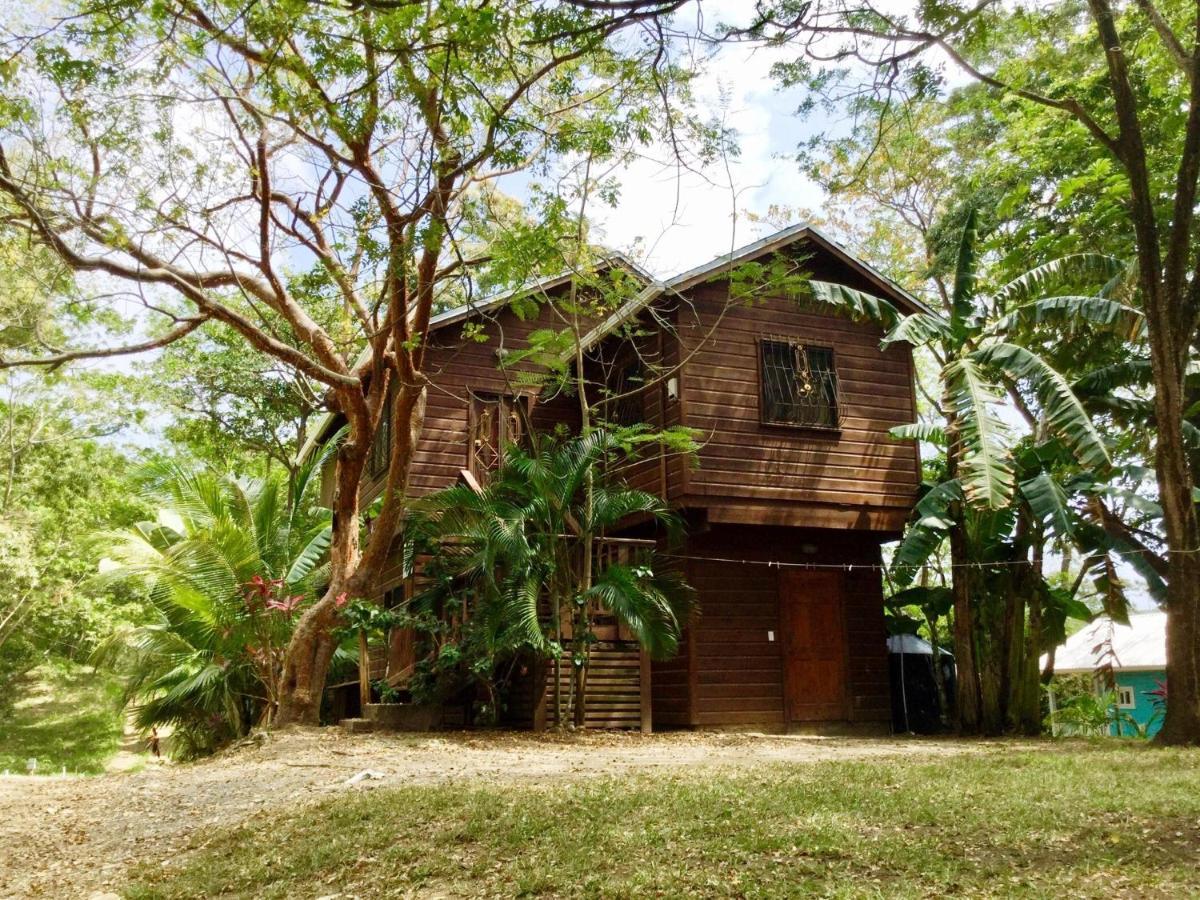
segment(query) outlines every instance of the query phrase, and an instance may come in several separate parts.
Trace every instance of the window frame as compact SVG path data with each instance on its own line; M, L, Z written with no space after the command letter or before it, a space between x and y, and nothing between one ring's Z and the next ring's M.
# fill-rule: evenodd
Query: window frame
M1119 709L1132 709L1136 708L1136 691L1132 686L1122 685L1116 685L1117 705ZM1124 702L1124 697L1127 693L1129 699L1128 703Z
M616 390L603 401L605 405L603 419L619 427L632 427L646 422L646 371L643 360L634 352L626 356L619 364L614 366L616 373ZM631 372L639 383L634 387L628 376Z
M525 415L530 415L530 403L526 394L509 394L502 392L468 388L466 447L465 469L482 484L496 469L481 470L478 464L474 439L481 405L495 405L498 412L498 423L497 469L503 465L503 458L506 447L515 444L520 445L524 438L523 431L517 434L514 441L507 428L508 413L518 412L518 404L525 404Z
M390 386L383 400L383 407L378 424L373 435L367 462L367 473L370 478L377 478L385 474L389 470L393 436L392 429L393 397Z
M836 436L841 433L844 409L841 397L841 380L838 369L837 352L833 346L807 343L797 335L782 335L764 334L757 337L755 343L757 375L757 394L760 425L767 428L776 428L817 433L823 435ZM788 344L803 351L818 350L829 352L830 368L833 378L833 424L799 423L773 420L767 418L764 390L766 385L765 378L763 352L765 343Z

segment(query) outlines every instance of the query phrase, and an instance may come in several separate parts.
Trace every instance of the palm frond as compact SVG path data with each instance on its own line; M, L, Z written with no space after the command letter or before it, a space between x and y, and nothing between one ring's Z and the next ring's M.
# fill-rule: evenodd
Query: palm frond
M1129 265L1119 258L1097 253L1080 253L1067 255L1031 269L1006 284L997 291L996 298L1005 309L1043 297L1051 291L1064 286L1095 285L1106 285L1100 296L1112 296L1115 292L1116 280L1128 277Z
M964 500L962 484L957 480L953 479L936 484L925 493L915 506L911 520L892 558L892 578L897 585L903 587L911 584L918 570L940 547L945 540L949 529L954 524L951 514L953 505Z
M944 429L940 426L924 423L911 423L892 427L889 431L890 436L898 440L915 440L944 447L946 441Z
M976 208L970 208L967 213L957 251L953 287L951 297L951 311L949 325L949 331L956 341L965 341L974 311L974 303L978 273L977 232L978 216Z
M1106 446L1087 413L1064 377L1038 355L1025 348L1009 343L991 344L972 354L972 358L982 365L1000 368L1014 378L1028 380L1037 394L1050 432L1060 438L1083 466L1108 467L1111 462Z
M915 347L919 347L950 340L952 335L951 327L946 320L936 315L924 313L915 313L902 318L883 338L881 344L885 347L898 342L905 342Z
M1009 429L996 413L1002 399L1000 388L986 376L978 362L970 356L955 360L944 369L943 379L957 418L959 446L957 450L961 467L960 476L964 493L969 501L995 508L1004 507L1012 497L1014 486L1014 471L1005 447Z
M813 299L824 305L848 314L852 319L869 322L878 325L886 331L895 327L902 318L902 314L889 302L873 295L841 284L813 280L809 285Z
M989 330L998 334L1004 334L1021 325L1051 324L1073 326L1083 322L1115 332L1126 340L1136 340L1144 330L1145 319L1140 310L1114 300L1099 296L1081 296L1068 295L1042 298L1019 306L996 321Z
M1048 524L1056 535L1063 539L1072 538L1074 530L1073 516L1068 503L1067 493L1055 478L1045 471L1041 471L1031 478L1021 481L1019 485L1020 492L1036 519L1041 523Z

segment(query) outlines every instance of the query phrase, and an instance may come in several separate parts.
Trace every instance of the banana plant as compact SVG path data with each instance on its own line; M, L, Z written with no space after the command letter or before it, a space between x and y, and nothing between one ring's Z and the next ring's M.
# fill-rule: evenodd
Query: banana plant
M1017 487L1013 457L1014 434L999 411L1019 383L1028 387L1037 398L1046 436L1060 439L1083 468L1102 469L1111 464L1106 446L1068 380L1039 354L1009 339L1018 322L1033 320L1043 322L1078 319L1126 328L1140 327L1140 314L1120 298L1101 292L1092 296L1032 296L1042 288L1070 273L1092 271L1107 277L1106 288L1120 275L1120 262L1109 257L1082 254L1029 272L1000 289L993 299L979 295L976 212L970 211L960 240L952 293L945 312L927 311L905 315L885 300L846 286L818 281L810 282L813 299L884 327L883 348L901 341L928 352L939 366L941 428L937 431L917 423L892 430L895 437L926 440L940 435L948 449L949 471L968 503L999 509L1011 504ZM993 311L1007 307L1008 311L996 318Z
M883 347L902 341L929 354L938 366L937 424L915 423L892 429L893 437L940 444L946 457L941 479L925 488L894 559L894 582L902 588L910 584L922 564L948 540L950 547L956 662L959 670L958 723L966 731L999 731L1006 718L996 682L1010 683L1007 661L1015 658L1011 646L989 647L994 629L1002 626L1009 642L1020 640L1014 621L1025 627L1024 598L1013 604L1014 593L1029 587L1008 585L1003 616L988 599L986 565L1012 555L1015 530L1067 529L1066 499L1047 467L1032 467L1018 457L1031 446L1052 442L1079 471L1104 473L1112 464L1106 444L1068 380L1049 360L1016 338L1024 325L1083 323L1133 334L1142 327L1139 313L1127 302L1130 280L1128 267L1109 257L1082 253L1029 271L988 297L980 289L977 216L970 210L959 242L952 290L944 308L905 314L885 300L847 286L815 281L810 284L813 300L884 328ZM1005 404L1015 405L1031 423L1032 436L1021 435L1010 423ZM1097 292L1051 294L1053 285L1091 282L1103 285ZM1018 667L1028 672L1028 658Z

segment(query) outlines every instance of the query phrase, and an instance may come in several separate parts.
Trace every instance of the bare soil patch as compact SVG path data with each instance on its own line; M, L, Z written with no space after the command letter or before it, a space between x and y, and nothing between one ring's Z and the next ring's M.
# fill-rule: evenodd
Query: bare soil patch
M192 764L152 765L140 771L87 777L0 777L0 897L86 897L119 892L129 866L139 862L177 860L213 829L237 823L261 811L294 806L339 793L424 783L469 782L484 784L526 779L566 780L631 771L701 767L745 767L768 763L798 763L904 755L925 757L983 750L992 745L948 740L828 738L742 734L681 733L647 736L632 734L535 735L506 733L415 735L348 735L337 729L309 729L266 735L207 760ZM351 778L365 771L371 774L351 784Z

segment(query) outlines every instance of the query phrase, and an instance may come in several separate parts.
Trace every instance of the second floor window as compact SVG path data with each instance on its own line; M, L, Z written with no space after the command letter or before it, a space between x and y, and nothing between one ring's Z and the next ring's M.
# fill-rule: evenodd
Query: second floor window
M644 422L644 391L645 379L641 362L635 359L622 366L618 371L606 415L615 425L630 426Z
M764 338L759 342L760 364L760 405L761 421L765 424L786 425L800 427L834 429L839 427L839 392L833 350L829 348L806 346L792 340L777 338Z
M368 459L368 474L372 477L378 477L385 473L389 467L392 442L392 413L391 392L389 391L384 404L374 438L372 442Z
M468 470L482 484L500 466L505 448L512 444L519 443L521 438L521 417L518 405L524 399L503 395L481 394L471 392L468 426Z

